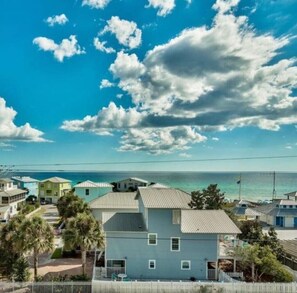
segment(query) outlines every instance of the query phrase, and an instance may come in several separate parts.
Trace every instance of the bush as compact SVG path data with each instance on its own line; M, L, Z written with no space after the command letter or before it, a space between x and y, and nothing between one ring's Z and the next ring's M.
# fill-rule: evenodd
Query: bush
M87 275L83 274L79 275L74 275L70 277L70 280L73 281L90 281L90 279Z

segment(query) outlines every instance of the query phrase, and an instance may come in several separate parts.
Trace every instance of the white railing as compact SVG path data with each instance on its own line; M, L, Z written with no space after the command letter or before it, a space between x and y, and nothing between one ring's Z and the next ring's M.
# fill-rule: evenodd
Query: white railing
M232 278L240 279L242 280L244 279L243 272L225 272L226 274Z
M239 278L239 276L242 280L243 278L243 273L236 273L238 272L230 273L226 273L220 270L219 273L219 281L222 282L233 283L237 283L241 281L234 279L232 278Z

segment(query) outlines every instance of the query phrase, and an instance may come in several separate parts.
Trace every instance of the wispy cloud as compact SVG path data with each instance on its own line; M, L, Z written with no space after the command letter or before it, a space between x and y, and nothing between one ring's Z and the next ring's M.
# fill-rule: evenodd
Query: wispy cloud
M117 16L112 16L110 20L107 21L107 25L104 28L100 33L100 35L102 35L108 32L114 34L119 43L130 49L133 49L139 47L141 43L142 31L138 28L136 23L132 21L123 20L121 19Z
M52 27L52 26L57 25L63 25L67 23L69 21L65 14L60 14L62 15L57 15L48 17L45 21L48 25Z
M93 41L93 43L96 49L100 51L108 54L113 53L115 53L115 50L113 48L109 47L107 47L105 46L107 42L105 41L101 42L98 37L95 37Z
M103 79L101 82L99 87L101 88L99 89L107 88L115 86L115 85L108 80L107 79Z
M59 62L63 62L63 61L65 57L69 58L75 55L78 55L85 54L85 50L79 46L75 35L71 35L68 39L63 39L60 44L56 44L53 40L45 37L38 37L33 40L33 44L37 45L41 50L46 51L53 52L54 56Z
M175 0L148 0L148 5L146 6L147 8L152 7L156 9L158 9L157 14L159 16L163 16L163 17L167 15L172 12L175 6Z
M83 0L82 2L82 6L88 6L92 8L98 9L102 9L106 7L110 1L111 0Z

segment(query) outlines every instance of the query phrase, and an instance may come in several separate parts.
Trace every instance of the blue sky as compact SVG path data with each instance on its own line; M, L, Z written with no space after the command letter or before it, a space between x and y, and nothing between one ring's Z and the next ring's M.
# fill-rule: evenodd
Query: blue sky
M296 158L267 160L190 162L198 159L236 157L267 156L291 156L297 153L297 102L296 97L297 77L296 54L297 50L296 27L297 0L274 1L270 0L249 1L229 0L205 1L191 0L42 0L1 0L0 8L0 163L10 165L91 162L113 162L187 159L185 163L175 163L85 166L62 166L58 169L139 170L247 171L252 170L296 171ZM56 168L43 166L38 168Z

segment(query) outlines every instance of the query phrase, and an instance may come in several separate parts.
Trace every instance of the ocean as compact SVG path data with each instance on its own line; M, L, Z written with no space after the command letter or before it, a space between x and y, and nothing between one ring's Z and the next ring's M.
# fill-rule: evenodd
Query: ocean
M136 172L88 172L84 171L80 172L73 172L65 171L63 172L24 172L14 173L13 176L29 176L39 180L43 180L55 176L61 177L70 180L73 185L86 180L90 180L94 182L112 182L131 177L136 177L144 179L150 182L157 182L172 187L181 189L187 192L204 189L210 184L218 184L218 188L225 193L225 197L231 200L239 199L239 190L240 184L237 183L240 177L240 173L230 172L146 172L142 171ZM253 201L272 199L273 191L273 186L274 177L273 172L243 172L241 175L241 198ZM285 193L292 192L297 190L297 173L287 173L281 172L275 174L275 189L277 198L282 198Z

